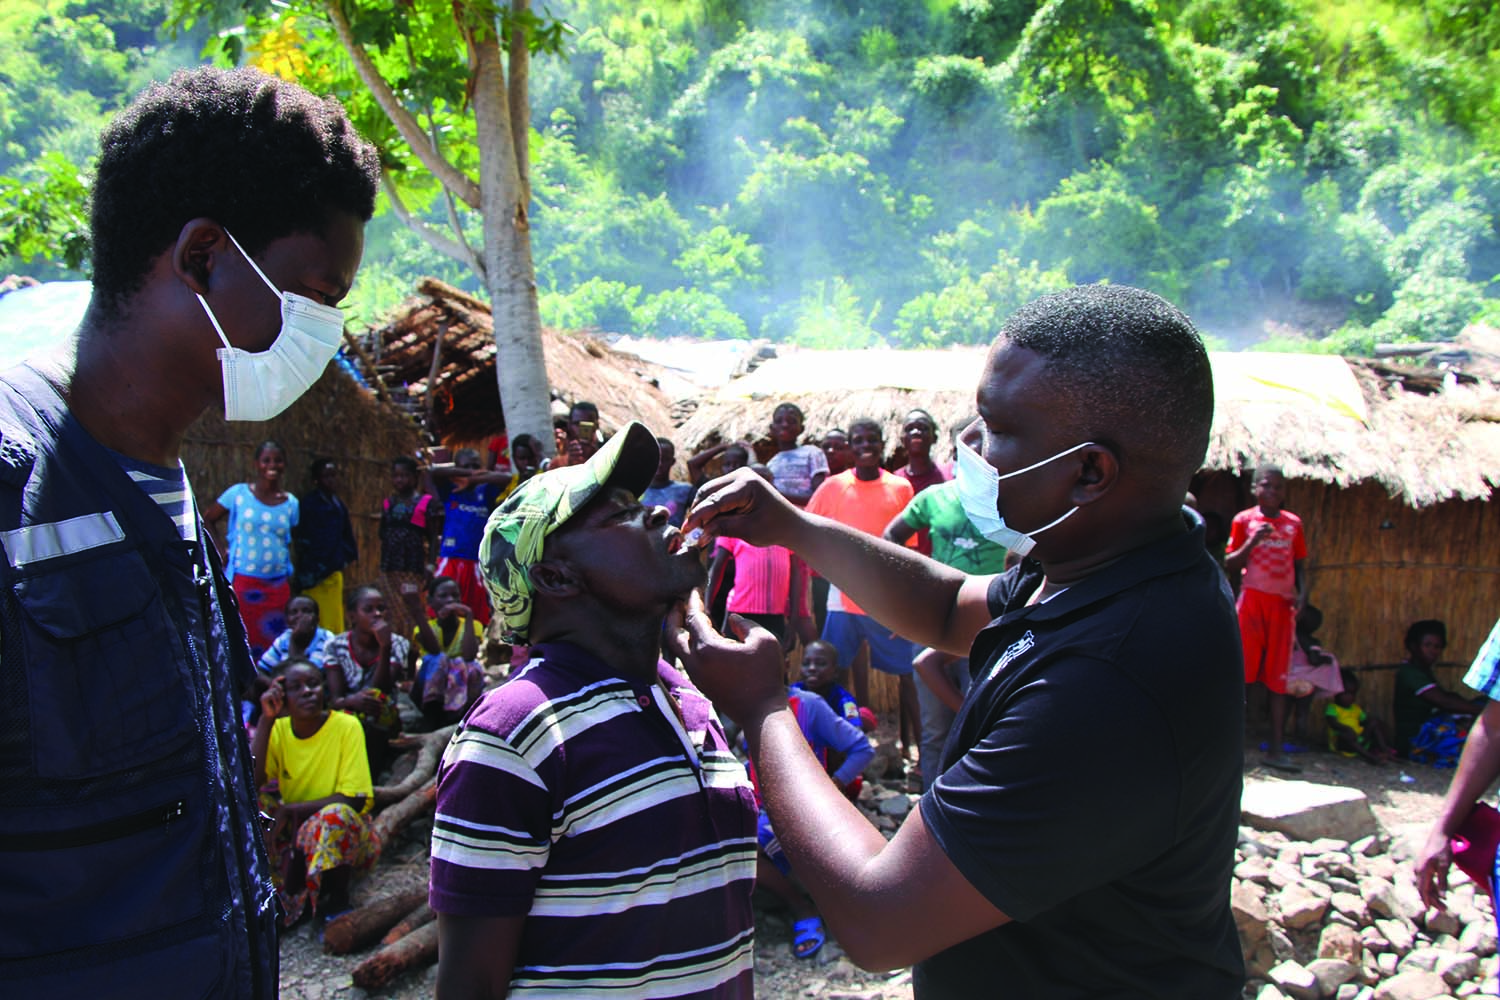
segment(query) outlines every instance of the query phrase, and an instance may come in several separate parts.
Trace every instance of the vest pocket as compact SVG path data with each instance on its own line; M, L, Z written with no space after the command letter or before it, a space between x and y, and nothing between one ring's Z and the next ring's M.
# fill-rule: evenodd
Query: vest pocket
M46 960L45 956L134 941L124 952L148 952L168 939L201 933L205 912L205 878L216 875L204 869L206 838L212 835L213 808L203 800L198 774L191 773L140 788L133 794L55 810L34 810L27 817L26 830L8 829L0 840L0 879L9 920L0 921L0 959Z
M139 555L129 551L104 555L79 565L25 577L15 585L15 595L28 626L24 631L28 696L34 767L39 777L59 779L95 777L137 767L185 747L195 737L194 692L181 639L169 617L155 580Z

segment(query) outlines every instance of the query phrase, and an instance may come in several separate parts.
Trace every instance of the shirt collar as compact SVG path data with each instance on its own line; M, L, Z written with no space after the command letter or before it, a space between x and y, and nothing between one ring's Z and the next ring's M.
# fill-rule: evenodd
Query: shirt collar
M1024 616L1027 620L1045 621L1059 618L1131 588L1147 580L1181 571L1208 557L1204 542L1204 522L1195 510L1182 507L1185 530L1128 552L1115 562L1043 603L1025 606L1025 599L1041 584L1042 574L1040 564L1028 558L1020 567L1021 579L1005 611L991 626Z

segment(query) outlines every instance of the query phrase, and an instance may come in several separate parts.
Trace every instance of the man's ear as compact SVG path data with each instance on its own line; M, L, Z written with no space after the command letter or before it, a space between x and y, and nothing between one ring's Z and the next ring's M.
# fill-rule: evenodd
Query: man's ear
M1080 471L1072 492L1072 500L1078 507L1094 502L1110 491L1119 479L1120 466L1118 457L1113 449L1104 444L1092 444L1080 452Z
M209 290L210 277L222 254L235 251L222 226L210 219L201 217L190 220L183 226L170 252L173 271L193 292L206 295Z
M553 598L566 598L576 596L580 591L580 582L570 566L565 562L558 560L545 560L532 564L527 570L535 595Z

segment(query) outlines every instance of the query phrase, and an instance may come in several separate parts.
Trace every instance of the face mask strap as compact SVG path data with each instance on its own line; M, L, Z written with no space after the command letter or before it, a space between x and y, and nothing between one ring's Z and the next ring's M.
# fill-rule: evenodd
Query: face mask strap
M1095 442L1090 441L1079 444L1026 467L998 476L1002 480L1023 474L1048 464L1056 460L1088 447L1095 445Z
M262 280L274 294L280 297L282 292L266 275L230 232L225 227L224 232L229 239Z
M195 293L197 298L211 322L226 349L235 350L229 341L214 313L207 303L205 299L201 294Z

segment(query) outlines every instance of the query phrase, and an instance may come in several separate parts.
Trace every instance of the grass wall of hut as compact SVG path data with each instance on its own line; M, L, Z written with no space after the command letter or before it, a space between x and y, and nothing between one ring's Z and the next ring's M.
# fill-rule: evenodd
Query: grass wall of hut
M1325 613L1318 638L1345 666L1360 672L1360 705L1390 726L1396 664L1404 658L1403 637L1408 626L1418 619L1437 618L1448 623L1449 643L1437 676L1445 685L1464 692L1460 680L1500 613L1500 507L1484 501L1448 501L1416 510L1370 483L1346 488L1301 480L1293 482L1286 506L1303 517L1308 539L1312 602Z
M378 578L380 547L378 532L381 503L390 492L390 462L397 456L414 454L419 445L419 434L410 420L393 407L382 403L334 365L329 367L314 386L284 413L268 422L228 422L211 410L190 428L183 447L183 460L200 507L235 483L249 481L254 473L253 452L263 440L280 442L287 454L286 488L298 497L313 490L308 468L316 457L331 457L341 469L340 497L349 508L359 551L358 563L344 571L346 589Z

